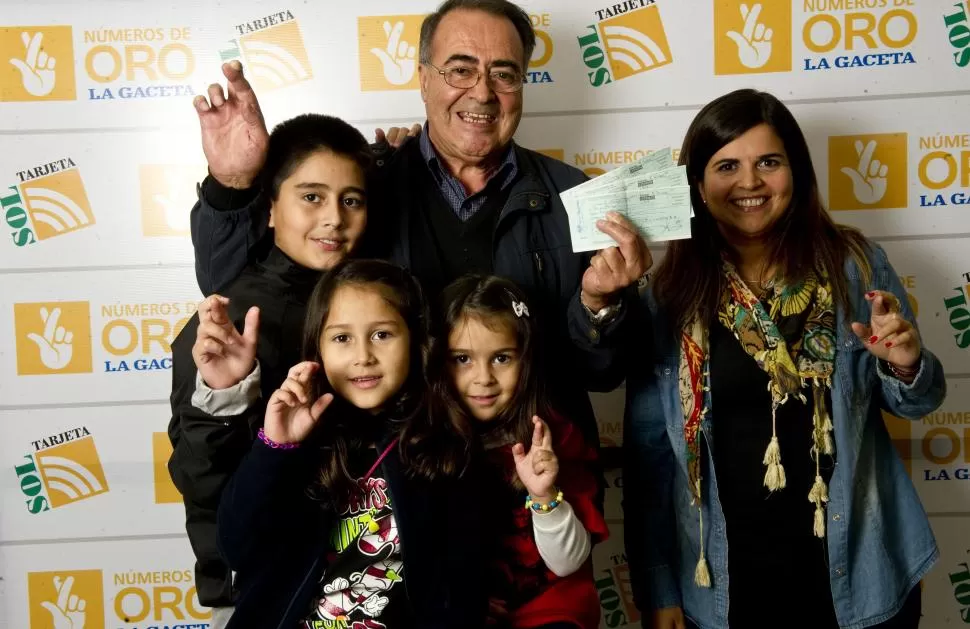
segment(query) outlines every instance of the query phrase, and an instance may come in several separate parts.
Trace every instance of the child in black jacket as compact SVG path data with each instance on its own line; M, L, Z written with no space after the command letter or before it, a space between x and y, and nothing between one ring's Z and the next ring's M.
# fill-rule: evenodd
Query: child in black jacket
M262 425L262 409L273 390L283 382L288 368L299 360L302 328L307 301L321 274L360 249L368 219L367 177L372 160L367 142L357 130L339 119L318 115L303 115L277 125L270 138L267 160L260 175L270 202L273 247L267 255L249 265L221 294L209 296L173 343L172 417L167 431L174 448L168 469L185 502L187 532L197 560L195 572L199 601L214 609L213 629L222 628L234 602L230 569L218 552L216 542L216 514L220 494ZM244 412L250 404L259 407L257 414Z

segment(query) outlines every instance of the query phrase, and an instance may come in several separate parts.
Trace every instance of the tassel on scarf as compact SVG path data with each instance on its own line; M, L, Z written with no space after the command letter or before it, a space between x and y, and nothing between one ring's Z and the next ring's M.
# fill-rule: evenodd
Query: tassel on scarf
M833 422L826 411L824 415L824 420L821 428L823 433L823 446L822 450L825 455L830 456L834 455L834 445L832 436L834 429Z
M834 427L825 404L825 391L824 387L828 381L820 383L816 377L813 389L814 397L814 405L815 409L813 418L815 427L821 434L815 436L816 448L829 457L834 454L834 443L832 437Z
M764 480L764 484L771 492L783 489L786 485L786 478L784 469L781 463L780 447L777 436L773 436L767 448L764 456L763 463L767 468Z
M698 562L695 568L694 582L696 586L707 588L711 587L711 581L709 568L706 559L704 549L703 511L702 506L698 504L699 520L700 544L700 554ZM698 480L698 492L700 489L700 483Z
M816 537L825 538L825 511L823 505L828 502L829 498L827 491L827 487L818 471L818 463L817 465L817 474L812 488L808 497L809 501L814 503L816 507L814 518L814 533Z
M826 526L825 505L829 499L827 486L821 476L819 458L821 454L832 456L834 452L834 445L832 437L834 427L825 405L824 389L816 378L814 389L814 397L815 407L813 420L814 424L812 453L816 466L816 478L808 497L809 501L815 504L814 524L813 528L815 536L824 539Z
M808 500L816 504L828 501L827 487L820 475L817 475L814 483L810 491Z
M828 456L832 456L834 453L834 443L830 432L825 432L823 439L824 444L823 447L823 453Z
M711 587L711 582L709 570L706 559L702 553L695 569L694 581L697 586L707 588Z
M814 533L817 538L825 538L825 513L823 508L820 503L816 505L814 517Z

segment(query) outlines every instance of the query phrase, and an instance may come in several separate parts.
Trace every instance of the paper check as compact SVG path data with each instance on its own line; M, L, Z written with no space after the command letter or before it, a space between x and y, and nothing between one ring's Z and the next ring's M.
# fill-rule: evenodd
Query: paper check
M619 167L562 193L561 196L565 198L590 193L602 187L621 185L624 179L642 176L658 171L675 167L673 162L671 149L666 148L649 154L636 162Z
M576 200L576 221L570 215L570 224L573 250L577 252L603 249L616 245L615 241L608 235L596 228L596 221L604 218L609 211L616 211L628 218L639 230L648 243L690 238L690 207L689 186L679 186L644 190L631 189L624 191L582 196Z
M632 164L625 165L588 182L564 192L560 195L568 215L573 251L577 252L601 249L617 245L613 239L597 229L596 222L604 218L608 212L615 211L627 217L638 229L648 242L654 242L690 238L690 219L692 215L688 181L685 167L673 165L671 148L652 153Z

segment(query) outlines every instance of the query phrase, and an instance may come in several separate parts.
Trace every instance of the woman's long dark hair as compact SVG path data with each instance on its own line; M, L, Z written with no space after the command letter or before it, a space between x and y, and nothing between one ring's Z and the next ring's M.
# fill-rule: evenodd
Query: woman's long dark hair
M505 278L475 274L462 277L450 284L443 292L441 300L443 307L441 315L436 322L429 365L429 378L431 386L431 419L461 437L465 445L465 456L469 456L478 432L486 445L503 445L516 442L530 444L533 430L533 415L545 416L550 407L537 370L540 341L534 313L517 316L513 301L529 307L525 296L515 284ZM493 420L483 425L470 415L455 390L449 367L450 360L449 337L454 329L473 318L492 330L505 325L515 334L520 364L518 385L507 407Z
M328 318L335 293L342 287L356 287L376 292L399 313L407 326L410 338L409 354L410 358L409 375L399 392L388 401L383 412L376 418L357 409L344 400L336 398L321 420L320 444L325 454L318 481L331 499L343 499L356 487L356 480L347 468L350 451L367 447L390 432L398 432L416 417L427 412L427 382L425 378L425 368L429 345L428 310L419 285L405 269L384 261L365 259L349 259L339 263L321 278L310 297L305 318L303 340L303 359L322 364L321 337ZM309 393L312 400L332 390L323 369L319 369Z
M805 137L791 112L771 94L743 88L718 98L704 107L691 123L682 146L679 164L686 165L695 217L692 221L692 238L671 242L655 277L654 293L670 320L681 329L697 315L703 323L713 320L725 283L721 269L721 254L732 255L699 191L708 162L723 147L758 125L768 124L780 138L785 148L792 173L793 191L790 205L774 226L770 237L773 243L766 268L776 265L787 285L803 279L814 269L827 272L836 301L847 317L851 316L847 282L843 267L848 255L854 259L868 282L872 272L866 255L867 243L859 231L835 223L821 203L816 176Z

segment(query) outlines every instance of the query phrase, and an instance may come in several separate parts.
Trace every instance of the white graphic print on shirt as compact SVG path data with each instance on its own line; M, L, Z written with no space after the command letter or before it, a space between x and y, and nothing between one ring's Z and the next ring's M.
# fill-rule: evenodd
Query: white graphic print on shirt
M380 478L357 480L358 491L351 499L333 533L332 546L336 552L322 581L321 597L305 626L311 629L383 629L387 626L380 619L391 601L389 595L395 584L403 581L400 541L397 527L391 507L386 481Z

